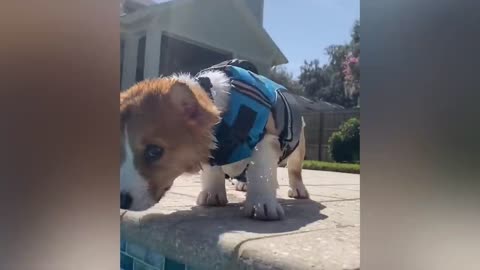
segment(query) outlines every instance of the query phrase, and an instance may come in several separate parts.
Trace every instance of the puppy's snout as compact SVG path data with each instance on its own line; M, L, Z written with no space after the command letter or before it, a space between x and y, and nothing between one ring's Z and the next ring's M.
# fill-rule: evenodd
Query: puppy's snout
M127 210L131 207L133 199L132 198L130 194L126 192L121 192L120 195L120 208L123 209Z

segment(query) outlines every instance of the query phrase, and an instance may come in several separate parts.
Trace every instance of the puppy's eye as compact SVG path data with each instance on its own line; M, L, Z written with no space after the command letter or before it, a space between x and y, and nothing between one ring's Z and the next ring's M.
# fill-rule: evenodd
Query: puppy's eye
M158 160L163 156L164 150L162 147L155 145L149 144L151 145L147 145L144 151L144 158L147 163L152 163Z

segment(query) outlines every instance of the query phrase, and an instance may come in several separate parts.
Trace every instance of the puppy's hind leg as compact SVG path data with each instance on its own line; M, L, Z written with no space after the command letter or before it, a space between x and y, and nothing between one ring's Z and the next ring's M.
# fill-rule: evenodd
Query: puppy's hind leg
M305 150L306 146L305 143L304 128L302 128L299 144L295 150L288 159L287 164L289 179L289 183L290 189L288 192L288 196L292 198L301 199L305 199L309 198L309 194L303 182L302 177L302 165L305 155Z
M206 206L225 206L228 202L226 194L225 181L225 174L219 166L212 166L205 164L202 167L201 179L202 183L202 190L197 198L197 205Z
M235 189L238 191L246 191L247 189L247 182L246 173L247 167L239 176L235 177L236 181L235 185Z

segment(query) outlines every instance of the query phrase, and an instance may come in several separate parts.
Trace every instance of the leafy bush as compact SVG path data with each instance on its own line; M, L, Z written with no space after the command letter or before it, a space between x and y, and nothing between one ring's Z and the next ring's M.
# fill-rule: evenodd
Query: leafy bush
M341 125L339 131L333 133L329 139L328 143L329 145L329 152L333 160L337 162L356 162L360 160L360 121L356 118L352 118L347 121Z

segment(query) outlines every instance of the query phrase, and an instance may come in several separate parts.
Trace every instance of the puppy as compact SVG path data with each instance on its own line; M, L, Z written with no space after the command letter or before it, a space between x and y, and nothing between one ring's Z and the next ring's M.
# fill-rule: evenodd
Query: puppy
M244 172L249 182L244 207L244 215L261 220L277 220L284 217L284 211L276 199L277 181L277 167L279 163L287 162L290 189L288 195L294 198L308 198L308 193L303 183L301 174L303 158L305 154L304 121L298 112L298 108L286 89L262 76L229 63L223 63L203 71L194 77L186 74L175 75L140 82L120 94L120 135L121 139L120 192L121 208L136 211L146 210L158 202L170 188L177 177L184 173L193 173L201 170L202 189L197 199L197 204L207 206L223 206L227 204L225 184L225 176L238 177Z

